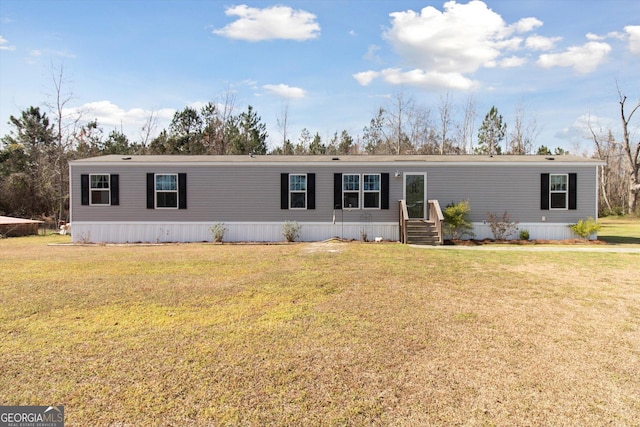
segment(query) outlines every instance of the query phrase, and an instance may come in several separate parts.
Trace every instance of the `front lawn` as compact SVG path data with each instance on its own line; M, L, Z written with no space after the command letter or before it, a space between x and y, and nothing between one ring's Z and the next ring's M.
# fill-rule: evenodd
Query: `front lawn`
M52 236L0 240L0 401L4 405L65 405L66 425L600 425L639 425L640 417L640 253L493 251L421 249L399 244L327 243L272 245L49 246L44 242L66 242L68 237Z

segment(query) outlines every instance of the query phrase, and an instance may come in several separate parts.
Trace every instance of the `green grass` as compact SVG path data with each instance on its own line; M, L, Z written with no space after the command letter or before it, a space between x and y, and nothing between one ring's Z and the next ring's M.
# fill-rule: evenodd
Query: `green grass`
M396 244L331 243L272 245L46 246L69 241L69 237L51 236L0 240L0 402L5 405L63 405L68 426L101 425L386 425L637 425L640 421L640 359L640 254L624 253L427 250Z
M626 216L624 217L607 217L601 218L597 221L604 227L598 232L598 239L611 244L625 244L640 245L640 217Z

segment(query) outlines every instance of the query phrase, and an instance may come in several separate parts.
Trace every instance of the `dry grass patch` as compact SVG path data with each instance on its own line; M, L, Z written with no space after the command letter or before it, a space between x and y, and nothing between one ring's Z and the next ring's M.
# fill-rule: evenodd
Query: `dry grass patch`
M0 242L0 290L0 400L5 404L64 404L68 425L390 425L637 425L640 421L640 274L638 254L610 253L426 250L395 244L307 244L258 246L200 244L148 247L48 247L39 240L26 238Z

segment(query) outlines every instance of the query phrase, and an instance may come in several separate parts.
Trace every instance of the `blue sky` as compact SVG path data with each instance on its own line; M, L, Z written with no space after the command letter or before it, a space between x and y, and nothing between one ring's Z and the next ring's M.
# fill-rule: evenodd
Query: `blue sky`
M65 89L74 95L64 112L70 117L81 110L83 119L96 119L106 132L120 128L134 141L140 139L140 129L152 111L159 116L157 132L167 126L175 110L221 101L225 94L232 94L238 109L244 111L251 104L268 127L271 148L282 142L278 120L287 109L289 138L295 143L303 127L327 142L333 133L346 130L356 139L380 107L388 107L399 94L412 98L418 107L430 110L431 121L437 126L440 102L448 93L457 122L470 95L475 101L475 132L493 104L511 126L520 107L526 125L536 123L535 145L560 146L573 152L591 149L584 136L587 117L595 127L618 129L619 114L616 82L634 105L640 96L640 2L633 0L574 0L400 1L266 1L144 0L0 0L0 136L9 132L8 119L31 105L43 105L54 92L51 69L64 66Z

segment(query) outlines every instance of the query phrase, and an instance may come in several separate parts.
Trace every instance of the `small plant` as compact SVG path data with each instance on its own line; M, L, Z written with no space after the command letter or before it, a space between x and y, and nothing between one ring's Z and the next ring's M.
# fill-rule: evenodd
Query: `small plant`
M591 216L586 220L581 219L575 224L570 224L568 228L571 228L574 233L586 240L593 234L599 231L601 227Z
M293 242L299 237L300 231L302 227L295 221L290 221L286 220L282 227L282 233L285 238L287 242Z
M529 240L530 236L530 234L528 230L526 229L522 229L519 233L519 239L522 240Z
M82 244L87 244L91 243L91 241L90 232L86 233L81 233L79 238L78 241Z
M225 234L228 230L224 225L223 223L218 223L208 229L210 230L214 241L219 243L223 242L223 239Z
M496 214L489 212L487 214L487 221L493 234L495 240L504 240L515 233L517 230L518 222L512 222L510 216L506 210L503 215L500 217Z
M473 227L471 223L468 219L468 217L470 210L470 205L468 199L455 204L452 202L446 206L443 212L445 232L453 239L459 239L466 235L473 236Z

